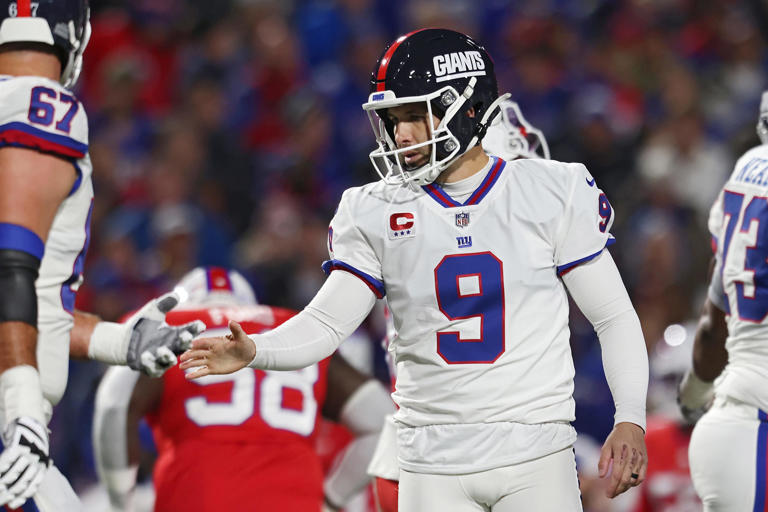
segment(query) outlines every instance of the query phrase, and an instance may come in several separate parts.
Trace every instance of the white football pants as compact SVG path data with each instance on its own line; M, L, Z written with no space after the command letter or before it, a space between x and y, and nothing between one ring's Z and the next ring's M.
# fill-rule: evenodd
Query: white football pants
M689 460L692 479L697 493L702 500L705 512L750 512L767 510L766 489L766 460L768 456L768 415L755 407L728 397L717 397L712 407L697 423L694 429L689 447Z
M573 449L569 447L553 454L523 463L470 474L456 475L443 475L416 473L400 470L398 511L403 512L514 512L526 511L547 512L581 512L582 508Z

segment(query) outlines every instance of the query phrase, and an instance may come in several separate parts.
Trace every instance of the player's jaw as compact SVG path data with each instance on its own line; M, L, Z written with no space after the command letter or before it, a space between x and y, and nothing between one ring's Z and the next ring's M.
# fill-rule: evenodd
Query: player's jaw
M398 157L402 166L406 170L412 170L417 169L427 164L429 161L431 153L431 145L426 145L403 151L398 154ZM403 146L398 148L401 150L410 146Z

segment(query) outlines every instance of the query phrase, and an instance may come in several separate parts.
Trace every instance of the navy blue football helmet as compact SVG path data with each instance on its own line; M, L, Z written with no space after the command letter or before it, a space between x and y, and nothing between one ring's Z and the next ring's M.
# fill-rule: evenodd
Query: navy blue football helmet
M82 56L91 34L88 0L0 0L0 14L2 21L0 25L0 44L19 42L28 42L48 44L54 47L62 60L62 74L60 80L65 87L73 87L82 68Z
M378 143L378 148L371 152L370 157L377 172L388 183L410 182L421 185L430 183L455 160L481 141L500 102L493 61L483 47L464 34L446 29L423 29L402 36L388 46L378 60L371 76L369 99L363 106L368 115ZM426 142L405 148L397 148L394 138L394 128L387 115L388 108L416 102L426 103L432 138ZM404 169L402 154L415 148L431 145L430 161L418 169ZM441 121L434 127L432 113ZM468 112L472 107L475 113L471 118Z

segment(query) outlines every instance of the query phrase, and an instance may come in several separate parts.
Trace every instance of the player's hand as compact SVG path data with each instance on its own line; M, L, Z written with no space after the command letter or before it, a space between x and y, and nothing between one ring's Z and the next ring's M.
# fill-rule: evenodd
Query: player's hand
M33 418L22 416L11 422L3 433L2 437L5 448L0 455L0 506L7 504L12 509L20 508L25 502L35 494L45 475L47 469L50 465L48 433L46 427Z
M600 478L611 477L606 494L609 498L613 498L624 492L631 487L636 486L644 481L647 469L647 455L643 429L634 423L622 422L616 425L606 440L602 448L598 468Z
M186 370L194 368L194 370L186 374L186 379L193 379L212 374L229 374L247 366L255 358L256 348L254 342L243 330L238 322L230 321L229 326L231 333L224 337L204 338L193 340L190 349L181 355L181 369Z
M685 421L691 425L695 424L711 406L714 396L714 390L713 383L703 381L694 373L692 369L689 369L684 376L678 387L677 402Z
M194 337L205 330L205 324L199 320L179 326L171 326L165 323L165 315L179 303L179 296L174 292L170 292L147 303L125 323L129 329L130 340L128 344L126 357L127 365L132 369L141 371L152 377L160 377L167 370L177 364L177 356L189 348L190 343Z

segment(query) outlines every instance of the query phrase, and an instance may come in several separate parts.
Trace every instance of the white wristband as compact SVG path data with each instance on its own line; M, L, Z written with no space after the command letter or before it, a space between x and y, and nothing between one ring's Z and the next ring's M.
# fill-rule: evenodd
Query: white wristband
M19 365L11 368L0 374L0 395L4 411L2 432L10 422L20 417L30 417L36 420L42 425L47 425L46 410L39 373L37 369L30 365Z
M101 321L97 323L89 340L88 353L89 359L96 360L108 364L114 364L123 365L127 364L127 352L130 339L129 335L129 328L127 324Z
M134 490L136 486L138 467L137 465L133 465L120 469L104 470L103 474L104 482L107 488L112 505L121 507L125 509L131 509L131 503Z
M689 369L684 376L679 389L679 398L682 405L692 409L696 409L705 406L712 398L714 386L712 382L707 382L700 379L695 373L693 369Z

